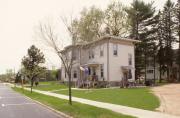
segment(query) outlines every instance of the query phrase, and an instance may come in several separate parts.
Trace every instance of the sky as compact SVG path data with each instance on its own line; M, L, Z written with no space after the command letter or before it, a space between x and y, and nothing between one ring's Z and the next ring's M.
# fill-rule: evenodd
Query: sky
M109 3L114 0L0 0L0 73L5 73L7 69L12 69L17 71L21 66L21 61L23 57L27 54L27 50L33 43L44 52L46 59L46 66L49 68L53 67L58 68L60 65L60 61L56 55L52 51L48 49L46 45L43 45L42 41L38 40L35 32L38 24L43 21L48 21L53 22L59 31L59 35L61 39L67 39L65 45L69 45L69 36L66 28L63 23L60 19L61 16L65 16L67 17L72 15L74 18L79 16L79 14L84 7L89 7L94 5L102 9L105 9ZM155 0L155 5L158 9L162 8L166 0ZM133 0L119 0L125 5L129 5ZM150 2L152 0L143 0L146 2ZM171 0L176 2L178 0Z

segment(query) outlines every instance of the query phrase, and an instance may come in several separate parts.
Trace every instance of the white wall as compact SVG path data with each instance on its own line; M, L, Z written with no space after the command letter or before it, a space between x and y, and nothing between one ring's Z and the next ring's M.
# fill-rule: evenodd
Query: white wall
M118 55L116 56L113 55L113 44L115 44L111 42L109 46L109 71L110 81L120 81L122 79L123 75L121 67L124 66L129 66L128 61L128 54L132 54L132 66L134 69L134 47L135 46L131 45L118 44ZM132 69L132 78L135 79L135 71L136 70Z
M95 46L93 46L87 49L83 49L82 52L82 66L83 64L92 63L103 64L104 66L104 80L107 80L107 43L102 43L100 44L99 44ZM94 58L89 59L89 52L88 54L89 49L93 49L94 51ZM100 76L100 66L99 66L96 71L96 72L98 76L99 74L98 79L103 80ZM102 46L104 51L104 54L101 58L100 53L100 47Z
M118 55L116 56L113 55L113 42L110 42L109 45L109 81L120 81L122 78L122 72L121 67L124 66L129 66L128 63L128 54L132 54L132 67L135 68L134 65L134 45L131 43L125 44L117 43L115 44L118 44ZM106 81L108 81L108 70L107 63L108 65L107 58L107 51L108 41L104 42L101 42L101 44L98 44L94 46L87 48L83 48L81 51L81 65L91 63L95 63L102 64L104 65L104 80ZM72 80L74 81L78 80L77 79L73 79L73 70L76 69L77 69L78 73L78 77L79 79L79 65L80 67L79 59L75 65L73 65L72 74ZM94 51L94 59L89 59L89 52L88 54L89 49L93 49ZM103 80L101 77L100 79L100 67L99 65L96 72L98 76L99 74L98 78L99 80ZM104 54L101 58L100 53L100 46L103 46L104 52ZM67 81L67 78L65 79L64 74L65 76L64 71L65 73L63 66L62 69L62 79L64 79ZM132 69L132 78L135 79L135 71L136 70ZM79 54L78 55L79 57Z

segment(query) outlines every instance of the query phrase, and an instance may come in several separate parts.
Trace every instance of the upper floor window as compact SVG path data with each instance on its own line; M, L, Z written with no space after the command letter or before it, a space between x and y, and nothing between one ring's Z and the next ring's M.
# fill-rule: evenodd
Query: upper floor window
M113 44L113 55L116 56L118 55L118 45L117 44Z
M91 51L90 50L88 51L89 55L89 59L91 59Z
M131 65L132 65L132 54L128 54L128 64Z
M95 55L94 54L94 50L91 51L92 57L93 59Z
M73 50L72 53L72 59L75 60L77 59L78 51L77 50Z
M90 49L88 53L89 53L89 59L93 59L95 57L94 52L94 50Z
M100 57L104 56L104 48L101 44L100 49Z

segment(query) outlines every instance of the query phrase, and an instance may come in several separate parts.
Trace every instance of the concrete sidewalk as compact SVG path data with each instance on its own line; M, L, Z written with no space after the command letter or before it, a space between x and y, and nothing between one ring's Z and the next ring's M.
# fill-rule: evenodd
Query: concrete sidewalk
M114 111L115 112L128 115L133 116L140 118L178 118L180 117L176 116L171 115L158 112L151 111L139 109L137 108L135 108L119 105L109 103L99 102L91 100L84 99L82 98L72 97L72 99L73 101L85 104L90 105L101 108L103 108ZM35 92L55 97L62 99L64 99L68 100L70 98L66 95L58 94L44 91L36 90L32 90ZM30 90L29 88L25 88L26 90Z

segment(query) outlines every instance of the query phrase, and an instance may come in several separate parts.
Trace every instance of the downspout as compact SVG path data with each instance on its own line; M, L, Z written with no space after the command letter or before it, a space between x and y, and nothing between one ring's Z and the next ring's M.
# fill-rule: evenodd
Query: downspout
M109 40L108 38L107 47L107 80L109 84Z
M80 56L79 60L80 65L81 67L81 48L80 46L79 53L80 51L79 58ZM81 69L80 71L80 81L81 79ZM80 68L79 67L79 69L80 69Z
M80 67L79 68L80 81L81 83L82 77L82 73ZM79 57L80 55L79 61L81 67L81 47L82 49L81 45L79 51L80 52ZM78 84L78 86L79 86L79 85Z

